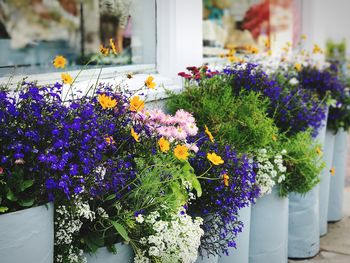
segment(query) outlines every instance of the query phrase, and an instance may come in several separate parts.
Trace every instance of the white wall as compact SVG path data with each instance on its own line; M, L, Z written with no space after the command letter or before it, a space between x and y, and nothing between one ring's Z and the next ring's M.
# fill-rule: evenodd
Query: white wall
M302 24L303 31L308 37L308 44L311 45L315 42L324 48L327 40L331 39L337 42L345 39L347 43L347 55L350 55L350 0L302 0L302 8L303 12L302 19L303 19Z

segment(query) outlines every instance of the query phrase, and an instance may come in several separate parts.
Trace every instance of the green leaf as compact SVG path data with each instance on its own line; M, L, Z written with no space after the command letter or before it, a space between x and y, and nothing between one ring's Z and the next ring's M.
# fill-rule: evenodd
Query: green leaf
M8 191L6 197L7 199L14 202L18 200L18 199L14 194L11 189L8 189Z
M31 199L20 200L18 201L19 205L23 206L24 207L29 207L33 206L34 202L34 198L29 198Z
M126 230L123 225L120 224L115 221L111 221L111 223L114 227L115 229L122 238L124 238L125 241L129 242L130 240L130 239Z
M114 199L116 196L115 194L110 194L112 195L107 196L105 200L105 201L109 201Z
M96 233L89 233L84 239L85 244L88 246L92 253L94 253L98 250L97 249L104 246L104 238L100 235Z
M0 206L0 213L4 213L4 212L8 211L8 207L6 207Z
M192 181L190 181L194 189L195 189L197 193L197 197L201 197L202 193L202 190L201 185L199 181L195 175L194 175L191 180Z
M21 191L22 192L32 186L33 186L34 182L34 180L26 180L22 182L21 185L20 189Z

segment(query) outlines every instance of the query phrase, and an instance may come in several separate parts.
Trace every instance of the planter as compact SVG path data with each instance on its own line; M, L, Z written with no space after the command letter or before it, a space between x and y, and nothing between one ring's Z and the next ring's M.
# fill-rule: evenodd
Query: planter
M249 263L259 263L263 262L276 263L287 263L288 259L288 213L288 197L281 198L278 194L278 188L274 186L272 193L259 198L256 203L252 206L250 232Z
M242 221L244 225L241 233L239 233L236 240L237 248L230 248L229 250L229 254L228 256L224 255L221 256L218 261L220 263L248 263L249 261L249 242L250 230L251 210L251 206L243 208L239 211L239 217L240 221Z
M327 233L328 209L328 205L330 186L331 175L330 170L332 167L333 155L333 151L335 138L335 134L333 130L327 129L326 132L324 148L324 153L323 157L326 164L326 167L322 170L321 175L321 179L319 187L319 217L320 235L322 236Z
M348 134L347 132L342 129L337 132L335 139L333 155L333 166L335 169L335 175L330 177L330 191L329 195L328 216L328 221L334 222L342 219L343 215L343 208L342 210L344 184L346 169L347 152Z
M99 248L96 252L97 253L89 254L85 253L84 255L87 259L87 263L132 263L134 258L134 253L132 248L128 245L122 243L118 243L116 244L117 254L114 254L109 251L106 247Z
M53 263L54 235L54 212L53 203L40 206L6 214L0 216L0 262L5 263L36 262L39 263Z
M197 260L196 259L195 263L218 263L219 257L218 255L208 255L210 256L206 255L203 255L203 257L201 256L199 256Z
M309 258L314 256L319 252L320 244L319 209L319 185L317 185L307 193L303 195L295 193L291 193L289 196L289 206L288 241L288 258ZM323 125L316 139L319 142L324 145L326 131L325 120Z

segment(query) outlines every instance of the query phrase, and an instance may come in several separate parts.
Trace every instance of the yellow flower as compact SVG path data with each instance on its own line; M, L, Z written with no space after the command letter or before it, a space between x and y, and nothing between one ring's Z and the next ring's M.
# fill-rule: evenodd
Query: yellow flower
M302 65L299 63L295 63L294 67L296 70L296 71L300 72L302 68Z
M292 45L292 44L289 40L287 43L286 41L286 46L289 47L293 46Z
M100 50L101 54L104 54L102 55L107 56L109 53L109 48L105 47L101 44L100 46Z
M113 99L105 94L99 94L98 96L98 100L103 109L113 108L117 105L117 101L114 99Z
M316 152L318 155L322 155L323 153L320 147L318 147L316 148Z
M205 124L205 132L209 138L211 142L215 143L213 142L215 141L213 136L211 132L209 130L207 126Z
M112 38L110 38L109 43L110 41L110 46L112 50L112 51L114 54L115 55L119 54L118 53L116 47Z
M71 84L73 83L73 79L70 74L66 73L62 73L61 76L62 80L64 84Z
M58 55L59 56L56 56L53 62L54 67L57 68L65 68L66 63L66 59L62 56Z
M272 56L272 50L270 48L267 52L268 57L269 56Z
M219 165L224 163L224 159L223 161L222 158L215 153L209 153L207 154L207 158L212 164L217 165Z
M253 46L247 46L246 49L249 53L253 54L257 54L259 51L259 49L257 47Z
M331 175L334 176L335 174L335 168L333 166L330 170Z
M139 142L140 141L139 136L134 130L135 129L131 128L131 136L136 140L134 141Z
M304 34L302 34L301 37L302 40L306 40L307 38L308 37Z
M135 96L130 99L130 110L134 112L136 112L140 111L144 108L145 104L143 100L142 99L141 101L139 96Z
M272 139L273 141L277 141L277 137L274 135L273 134Z
M180 160L186 160L188 157L189 156L188 149L185 145L177 145L174 150L174 155Z
M154 77L152 76L148 76L146 80L145 79L145 84L148 88L153 89L155 88L156 84L153 80L154 80Z
M316 44L314 44L313 50L313 54L322 53L322 49L320 48L321 47Z
M264 44L266 48L270 48L270 41L267 37L267 39L264 39Z
M170 147L170 144L168 140L167 140L163 137L162 137L158 140L158 144L160 148L160 149L162 152L166 152L169 151Z
M115 142L112 136L106 136L105 138L105 142L106 141L108 145L114 144Z
M227 187L229 186L229 176L225 173L223 176L224 185Z

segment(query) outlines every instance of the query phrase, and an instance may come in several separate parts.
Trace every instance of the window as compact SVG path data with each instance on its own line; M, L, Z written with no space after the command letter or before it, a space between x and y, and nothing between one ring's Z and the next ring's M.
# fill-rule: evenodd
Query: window
M2 0L0 4L0 77L15 74L27 74L47 72L52 71L52 59L57 55L64 55L70 62L69 69L78 69L92 59L91 67L97 64L114 65L155 64L156 50L156 0L15 0ZM100 55L100 47L111 48L112 40L118 55L111 54L107 56Z
M271 46L272 50L277 50L288 41L292 42L298 32L300 32L300 0L203 0L203 51L204 57L213 57L225 54L232 48L239 52L247 49L253 47L259 50L265 50Z

